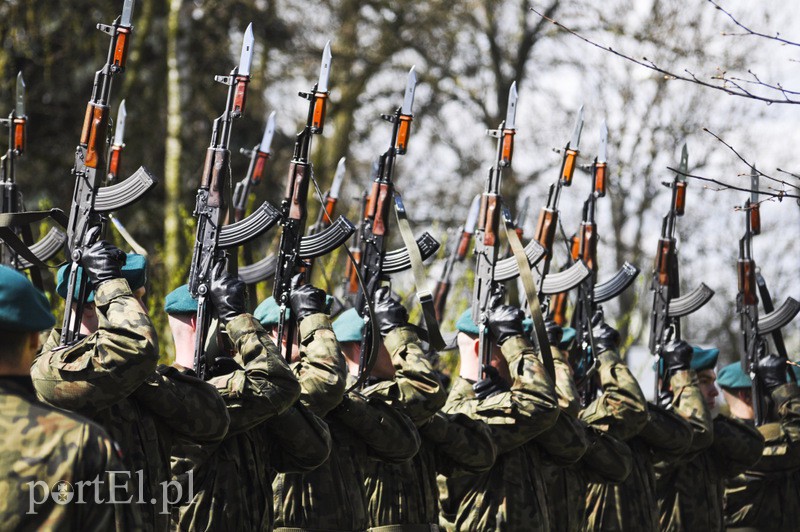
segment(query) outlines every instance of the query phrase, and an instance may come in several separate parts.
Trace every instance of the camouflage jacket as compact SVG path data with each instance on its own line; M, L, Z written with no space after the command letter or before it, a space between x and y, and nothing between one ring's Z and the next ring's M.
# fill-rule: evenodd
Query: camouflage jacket
M368 501L365 484L365 469L368 461L403 462L415 455L420 447L419 435L411 419L388 403L375 386L365 389L363 393L351 392L341 396L346 384L346 368L337 343L325 340L326 349L311 348L310 344L301 352L304 357L295 368L302 389L301 400L311 411L327 412L324 418L329 427L332 441L330 457L315 470L309 472L278 474L273 482L275 518L274 526L278 530L285 528L308 530L354 531L367 529L369 525ZM329 339L329 327L320 327L309 321L313 316L309 316L300 323L301 341L309 334Z
M38 401L30 377L0 377L0 434L4 435L0 449L0 530L81 530L134 529L141 526L141 518L136 504L110 505L110 471L122 470L116 446L101 427L79 416L55 409ZM63 495L68 498L66 503L57 503L51 494L62 480L69 488ZM97 478L101 482L82 489L77 483L94 482ZM78 505L77 500L86 501Z
M539 436L536 440L545 451L542 462L552 531L582 531L587 488L589 482L620 482L627 478L632 466L631 452L627 445L601 430L576 419L580 408L579 395L571 375L567 360L561 351L553 347L552 351L556 375L556 388L561 412L556 426ZM557 430L559 423L563 428ZM571 448L572 454L567 454Z
M756 464L728 481L725 490L725 524L729 527L749 527L760 530L800 531L800 391L795 384L785 384L775 389L771 395L780 421L759 426L758 430L764 437L765 445L762 455Z
M173 528L183 530L217 530L224 528L236 530L270 529L272 521L272 468L295 468L291 452L316 453L317 459L311 467L317 465L327 457L330 441L326 426L308 412L295 412L285 417L286 431L280 431L280 439L276 438L266 422L290 408L300 395L300 386L289 367L258 321L249 314L241 314L225 325L227 332L235 347L235 360L241 367L230 373L212 377L208 382L215 387L225 402L231 421L228 433L221 443L201 445L185 443L174 446L172 453L172 474L182 484L182 493L194 495L172 509L171 519Z
M116 279L102 283L96 291L95 303L99 320L98 331L67 348L58 348L60 330L52 331L41 353L32 366L31 373L38 396L49 404L85 415L105 428L123 450L123 464L133 477L134 485L142 484L142 500L157 503L140 505L144 530L166 530L169 525L169 512L162 511L165 506L163 490L170 478L169 458L172 445L177 438L209 443L220 441L227 431L229 420L225 404L212 386L191 376L191 372L165 366L157 367L158 353L156 336L148 315L132 295L126 280Z
M440 481L441 525L449 530L527 530L550 530L550 525L541 462L541 451L534 438L554 425L559 417L558 400L553 383L529 342L522 335L506 340L501 347L513 379L511 390L480 400L476 397L470 382L462 378L455 380L443 412L451 414L460 413L489 425L498 454L495 463L489 471L480 474L451 476Z

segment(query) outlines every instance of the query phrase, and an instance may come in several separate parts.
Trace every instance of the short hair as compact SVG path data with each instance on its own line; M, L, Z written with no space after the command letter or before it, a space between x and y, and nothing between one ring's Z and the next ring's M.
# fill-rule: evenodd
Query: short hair
M0 362L14 364L21 358L24 347L29 338L32 333L28 331L10 331L0 330L0 358Z

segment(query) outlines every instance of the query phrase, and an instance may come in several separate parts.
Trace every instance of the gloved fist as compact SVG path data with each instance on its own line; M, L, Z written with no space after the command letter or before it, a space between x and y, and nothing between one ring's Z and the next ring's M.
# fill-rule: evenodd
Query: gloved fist
M211 366L210 364L206 371L206 379L210 379L216 377L230 374L238 370L244 370L232 357L226 356L216 356Z
M238 278L233 276L221 267L216 271L210 287L209 294L212 303L217 312L218 317L224 325L240 314L244 313L246 308L246 284Z
M293 287L290 296L290 304L292 312L298 322L302 321L307 316L312 314L325 312L326 300L326 295L324 291L309 284L299 285L301 279L303 274L297 274L293 279Z
M758 375L768 392L787 382L787 365L785 359L774 354L760 358L757 365Z
M484 399L509 390L510 388L508 384L504 381L495 367L491 366L484 367L485 377L480 380L473 385L473 389L478 399Z
M517 307L501 304L491 309L488 313L488 326L497 344L502 345L507 339L524 333L523 323L524 314L522 310Z
M547 319L545 322L545 328L547 333L548 341L551 346L558 347L561 341L563 333L562 327L558 325L555 321L551 319Z
M610 350L615 351L618 349L620 342L620 333L603 321L594 327L592 332L594 341L594 345L597 352L596 356Z
M408 321L408 315L407 311L399 301L391 296L390 288L385 286L378 289L375 295L374 306L375 319L382 336L386 336L390 332L398 327L407 325Z
M88 277L89 281L96 290L102 282L122 277L121 268L126 262L126 255L123 251L103 240L96 242L88 248L84 248L80 261L82 266Z
M690 369L691 361L693 350L690 344L684 340L670 341L665 347L663 353L664 362L666 367L667 375L671 375L678 371Z

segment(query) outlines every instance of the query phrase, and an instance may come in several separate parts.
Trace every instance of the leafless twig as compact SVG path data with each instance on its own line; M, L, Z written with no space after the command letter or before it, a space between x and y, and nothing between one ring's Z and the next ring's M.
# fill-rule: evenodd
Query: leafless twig
M782 201L783 198L792 198L800 200L800 195L794 194L781 190L774 192L770 192L762 190L756 191L748 187L743 187L727 183L716 179L688 173L682 171L676 168L671 167L667 167L668 170L672 171L684 176L706 182L712 183L725 188L720 190L734 190L750 193L757 192L762 195ZM712 189L707 187L712 190L719 190L721 189Z
M787 45L800 47L800 43L781 38L779 32L774 35L770 35L755 31L744 25L740 22L728 11L721 7L718 3L713 0L706 0L710 3L717 9L726 15L735 25L744 30L745 34L737 34L723 33L723 35L740 36L756 36L779 42Z

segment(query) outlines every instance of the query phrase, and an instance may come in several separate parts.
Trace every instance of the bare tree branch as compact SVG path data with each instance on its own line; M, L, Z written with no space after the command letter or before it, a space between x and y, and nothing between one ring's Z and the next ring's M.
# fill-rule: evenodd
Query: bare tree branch
M740 22L730 13L713 0L706 0L710 3L715 6L715 8L723 13L737 26L746 32L743 34L738 34L722 33L722 35L739 36L756 36L779 42L787 45L800 47L800 43L798 43L779 37L780 33L776 33L774 36L755 31L744 25Z
M711 191L733 190L750 193L757 192L760 194L777 199L781 202L783 198L792 198L800 200L800 195L788 193L782 190L778 190L775 193L762 190L756 191L748 187L743 187L727 183L716 179L688 173L682 171L676 168L671 167L667 167L667 169L684 176L706 182L710 182L724 188L719 189L715 189L711 187L705 187Z

